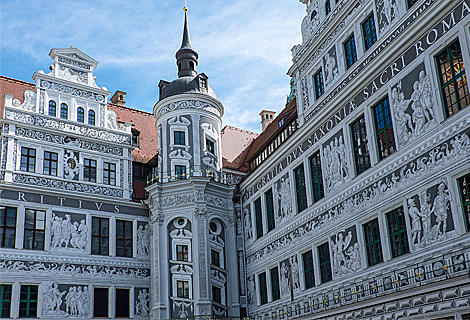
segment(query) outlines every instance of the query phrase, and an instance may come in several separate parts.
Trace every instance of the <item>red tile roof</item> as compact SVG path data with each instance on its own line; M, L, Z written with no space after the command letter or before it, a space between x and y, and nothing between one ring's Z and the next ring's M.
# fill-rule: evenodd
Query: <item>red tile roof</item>
M246 172L248 168L246 164L246 158L249 147L255 138L260 134L226 125L221 131L221 136L223 164L224 168L237 170Z
M3 108L5 104L5 94L9 94L14 96L13 99L19 99L23 104L24 100L24 92L29 89L30 90L35 90L35 84L15 79L0 75L0 118L4 117L3 116Z
M133 149L133 155L134 161L149 164L153 166L157 166L157 159L158 141L156 123L156 119L152 113L150 113L127 107L119 106L114 104L108 103L108 108L116 112L118 121L128 122L133 124L132 128L140 132L139 141L139 148Z
M285 125L292 117L296 116L296 97L289 102L289 103L276 117L268 127L254 140L246 157L246 161L250 160L253 157L261 150L266 143L268 143L271 138L276 134L278 130L282 130L279 126L279 121L286 116L288 118L283 120Z

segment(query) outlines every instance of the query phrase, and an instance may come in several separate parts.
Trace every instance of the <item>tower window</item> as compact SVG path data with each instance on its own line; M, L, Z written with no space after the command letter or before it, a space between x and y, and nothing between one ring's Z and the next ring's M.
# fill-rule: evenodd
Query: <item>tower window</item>
M187 281L182 281L178 280L177 283L177 297L182 298L189 298L189 282Z
M409 252L409 248L408 243L406 226L405 217L403 207L400 207L386 214L386 218L388 223L389 235L391 250L392 258L394 258Z
M50 101L49 102L49 113L47 113L51 116L54 116L55 118L56 114L56 102L52 100Z
M191 60L189 63L189 66L192 71L193 69L194 71L194 64Z
M35 170L36 150L31 148L22 147L21 150L21 171L32 172L33 172L34 174Z
M322 70L320 69L314 76L314 81L315 95L316 99L320 98L320 97L324 92L324 88L322 74Z
M300 212L307 208L307 202L305 184L304 170L303 165L300 165L299 167L294 170L295 184L297 202L297 206L298 212Z
M207 151L213 154L215 154L215 143L211 140L207 138L206 139L206 147Z
M175 165L175 178L180 180L185 179L186 179L186 166L179 165Z
M368 169L371 165L369 154L368 146L368 142L364 116L361 117L351 125L351 127L353 142L354 155L356 171L357 175L358 175Z
M179 261L189 261L189 255L188 246L186 245L177 245L176 248L176 260Z
M185 132L181 131L174 131L174 144L177 145L184 145L186 144L185 139Z

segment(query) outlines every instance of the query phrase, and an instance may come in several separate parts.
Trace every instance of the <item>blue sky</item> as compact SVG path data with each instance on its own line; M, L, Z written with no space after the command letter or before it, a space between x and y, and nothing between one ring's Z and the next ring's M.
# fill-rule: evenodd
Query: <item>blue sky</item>
M66 48L73 45L100 62L95 71L97 85L106 87L113 93L117 90L126 91L126 106L151 112L158 99L158 83L160 79L171 81L177 77L175 54L181 44L184 15L184 0L87 1L83 0L26 0L21 1L5 0L0 7L1 35L1 47L0 74L32 83L32 74L39 69L47 71L52 60L48 55L51 48ZM291 47L301 42L300 26L306 7L297 0L234 0L230 1L212 0L188 0L190 33L192 45L199 54L198 72L203 72L209 76L209 83L225 107L224 125L230 125L257 132L261 130L259 114L262 109L280 111L284 106L286 96L289 92L289 79L286 73L291 64Z

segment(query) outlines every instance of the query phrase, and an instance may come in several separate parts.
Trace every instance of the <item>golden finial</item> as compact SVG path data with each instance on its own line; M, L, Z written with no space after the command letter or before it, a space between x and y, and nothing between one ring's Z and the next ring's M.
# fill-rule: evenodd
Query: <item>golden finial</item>
M188 10L186 0L185 1L185 7L183 8L184 12L187 12Z

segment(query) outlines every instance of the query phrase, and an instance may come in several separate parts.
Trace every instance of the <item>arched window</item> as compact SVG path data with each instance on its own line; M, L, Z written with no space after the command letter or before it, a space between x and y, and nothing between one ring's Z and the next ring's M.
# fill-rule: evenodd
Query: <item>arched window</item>
M178 66L178 72L182 71L181 70L181 63L179 63Z
M63 103L61 104L60 117L63 119L67 119L68 117L68 108L67 104Z
M191 70L194 70L194 64L191 60L189 63L189 65Z
M77 121L83 123L84 123L84 109L81 107L80 106L77 110Z
M325 15L328 15L331 11L330 0L327 0L325 3Z
M47 113L51 116L54 116L55 118L56 114L56 102L52 100L50 100L49 103L49 113Z
M88 115L88 124L91 125L95 125L95 114L94 110L89 110Z

